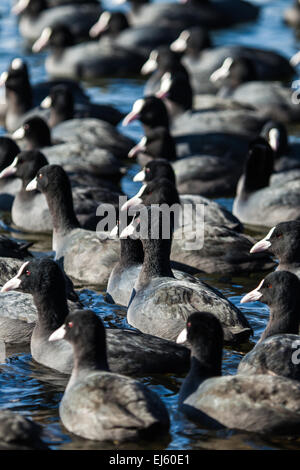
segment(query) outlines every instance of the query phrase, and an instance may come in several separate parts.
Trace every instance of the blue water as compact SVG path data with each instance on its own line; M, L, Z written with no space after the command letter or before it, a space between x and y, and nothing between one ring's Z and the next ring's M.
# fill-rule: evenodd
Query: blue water
M0 408L9 408L33 419L42 425L44 430L43 440L53 449L111 449L113 445L87 441L72 435L63 427L59 420L58 407L67 380L65 376L54 373L33 362L29 351L20 350L7 351L7 359L0 364ZM177 413L177 394L183 378L171 375L164 376L148 376L140 378L144 383L157 392L165 402L171 417L171 427L169 435L163 441L150 443L123 444L119 449L259 449L300 449L299 439L274 439L262 438L253 434L224 431L220 432L209 432L190 422ZM215 33L214 37L216 44L242 44L273 49L289 57L299 50L299 42L291 30L282 23L282 12L293 2L284 0L264 1L252 1L262 6L262 13L256 24L243 25L230 30ZM24 48L23 41L18 32L16 19L10 14L11 0L1 0L0 5L0 73L6 69L12 58L22 56L30 66L32 82L37 82L46 78L44 66L45 53L35 56ZM267 322L268 310L264 305L257 303L244 306L238 305L241 296L256 286L262 276L249 274L249 276L220 281L218 275L207 275L203 278L219 289L245 312L254 330L253 341L257 341ZM131 108L133 101L142 95L144 82L140 80L120 79L107 80L103 86L89 88L88 92L95 102L113 103L124 112L128 112ZM104 301L103 293L85 289L79 293L86 307L91 308L100 315L106 325L122 327L127 327L125 308L109 305ZM224 374L234 374L243 353L235 350L224 349ZM140 185L131 181L132 176L138 171L138 165L133 165L122 182L122 188L131 197ZM137 122L121 131L137 140L142 136L141 126ZM47 251L51 246L50 239L38 239L33 249ZM218 201L230 209L232 205L232 200L223 199ZM103 5L110 6L111 1L103 1ZM293 138L299 138L300 134L293 132Z

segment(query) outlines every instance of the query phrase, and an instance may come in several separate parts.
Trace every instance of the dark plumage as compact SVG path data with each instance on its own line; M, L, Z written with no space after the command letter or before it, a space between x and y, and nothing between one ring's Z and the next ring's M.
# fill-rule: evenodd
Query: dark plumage
M53 27L57 24L63 24L69 26L72 32L79 41L88 37L89 30L101 12L102 10L99 3L94 1L78 2L74 5L66 2L53 5L52 0L31 0L26 4L19 1L12 9L14 13L20 16L19 25L19 29L21 34L27 41L32 42L37 39L45 28Z
M57 263L49 259L33 260L22 265L16 276L6 283L2 291L9 295L9 290L17 290L20 297L20 303L24 302L24 297L32 295L35 308L34 318L37 322L28 324L18 320L18 332L31 341L31 354L36 361L46 366L67 374L71 373L73 362L72 348L66 342L52 343L47 340L57 328L61 326L69 312L66 295L66 285L63 274ZM188 365L188 352L185 348L179 347L175 344L133 331L112 329L107 332L108 344L108 359L112 371L129 374L136 374L143 371L148 373L181 371L186 369ZM13 325L6 325L6 329L1 329L1 334L5 332L11 336L4 341L9 342L16 330L12 331ZM17 314L21 306L15 297L14 301ZM75 304L70 304L72 312ZM31 328L29 335L26 329ZM1 293L0 299L5 294ZM76 308L81 307L77 303ZM2 326L2 316L0 322ZM16 342L16 338L11 342Z
M63 168L58 165L48 165L41 168L27 190L37 189L45 195L52 219L53 227L53 233L52 246L55 253L55 259L59 261L64 267L65 272L75 281L81 285L104 285L107 281L113 265L117 262L119 254L119 247L117 243L108 239L108 234L97 230L97 232L81 229L74 211L72 192L69 179Z
M40 425L19 414L13 412L9 410L2 410L0 412L0 450L36 450L47 449L47 445L42 440L42 429Z
M52 221L45 196L39 192L35 191L27 192L26 187L36 175L39 169L48 164L48 162L44 155L39 150L27 150L19 153L15 158L14 162L0 173L0 179L12 176L16 178L20 178L22 182L22 187L16 195L12 207L11 215L13 223L20 229L27 232L41 233L52 232ZM82 227L88 229L95 230L96 226L99 221L96 216L97 208L102 202L107 203L112 203L118 209L118 205L120 192L116 191L111 191L109 187L100 188L101 180L88 172L79 174L75 172L69 173L71 180L75 211Z
M273 170L274 162L274 154L269 144L261 137L253 142L250 146L244 172L240 179L237 187L237 191L233 206L233 214L239 218L242 222L257 225L267 226L271 227L281 222L298 218L300 214L299 181L295 180L288 181L283 180L277 184L270 185L270 178Z
M272 253L279 262L276 270L282 270L289 271L295 274L300 278L300 221L294 220L293 221L283 222L278 224L270 230L266 236L255 244L251 249L251 253L256 253L263 252L267 250Z
M72 91L76 102L87 103L89 99L81 87L77 83L70 80L59 81L55 80L31 85L27 65L21 58L15 58L11 63L7 71L2 73L0 82L2 86L5 85L5 93L6 101L2 115L2 121L9 132L13 132L22 124L24 116L35 106L39 106L41 102L49 93L52 87L59 84L64 84ZM36 110L37 114L41 114L41 110Z
M162 338L175 340L182 328L191 309L200 308L207 308L221 319L227 342L241 342L248 339L251 331L247 321L236 307L225 299L219 292L204 283L200 283L191 277L180 279L175 279L170 266L170 257L172 238L172 227L168 226L163 218L168 216L166 209L161 208L161 212L153 206L152 211L150 206L139 210L140 214L135 216L130 225L121 232L121 237L129 236L133 234L142 241L144 253L143 265L136 282L127 312L127 319L130 324L145 333L150 333ZM167 228L170 232L167 237Z
M49 126L53 127L66 120L76 118L86 118L90 117L99 119L108 122L113 125L117 125L124 115L112 106L90 103L84 103L76 104L71 90L65 85L57 85L52 88L49 95L45 98L41 104L41 106L49 110L50 107Z
M179 398L179 408L191 419L197 421L206 427L217 429L224 427L263 434L288 434L297 433L300 425L299 402L300 386L298 382L284 377L262 375L246 376L248 375L225 376L221 377L221 370L223 337L221 325L216 317L206 312L192 313L187 319L186 328L178 338L178 343L187 338L191 346L191 369L181 387Z
M156 434L167 432L170 423L168 413L163 403L155 392L148 389L141 383L125 376L110 372L107 360L105 329L100 319L92 311L79 311L67 317L62 327L52 334L48 340L55 341L63 338L72 345L74 353L74 364L71 377L66 389L59 408L60 417L65 427L70 431L87 439L100 440L116 440L120 441L133 440L140 438L148 438L153 439Z
M269 320L267 326L258 342L252 351L245 356L240 363L237 371L242 374L266 374L283 376L291 379L300 380L300 368L297 356L297 347L300 340L299 331L300 316L299 312L300 298L300 282L296 275L287 271L279 271L270 274L261 282L257 288L242 298L241 303L259 301L267 304L270 310Z

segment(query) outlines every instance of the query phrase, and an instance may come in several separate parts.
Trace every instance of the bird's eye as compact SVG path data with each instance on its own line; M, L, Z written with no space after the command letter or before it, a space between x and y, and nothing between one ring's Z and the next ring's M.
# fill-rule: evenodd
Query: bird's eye
M150 168L146 168L145 172L146 171L148 174L150 172Z
M26 276L30 276L31 274L32 273L28 270L25 271Z
M188 322L187 325L188 328L192 327L191 326L191 322Z
M38 176L39 179L42 179L43 175L40 173Z
M271 289L272 288L272 284L268 284L267 287L267 288Z
M280 238L284 235L281 233L277 233L276 236L276 238Z
M73 327L73 322L68 322L68 327L71 328Z

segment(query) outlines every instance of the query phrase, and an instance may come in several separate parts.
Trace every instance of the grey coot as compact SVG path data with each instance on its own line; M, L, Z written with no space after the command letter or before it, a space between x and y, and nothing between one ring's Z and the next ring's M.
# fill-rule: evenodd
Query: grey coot
M9 132L16 130L22 123L22 120L26 113L34 107L38 107L41 102L49 93L52 87L59 84L64 84L71 90L75 99L76 103L88 103L89 99L81 87L76 82L69 80L55 80L31 85L27 66L23 59L16 57L10 64L8 70L3 72L0 79L0 85L5 87L5 98L4 109L1 113L1 120ZM35 108L37 114L44 114L41 109Z
M64 24L69 26L76 37L80 40L88 37L89 30L101 12L101 8L99 2L94 1L74 4L60 4L53 6L49 0L19 0L12 8L13 13L20 17L19 24L19 29L22 36L29 42L35 41L46 27L52 27L56 24Z
M238 372L242 374L259 374L280 375L291 379L300 380L300 371L299 360L297 350L300 344L299 325L300 282L296 275L287 271L279 271L269 274L266 278L261 281L257 288L247 294L242 298L241 303L254 302L258 300L268 305L270 310L268 323L258 342L253 349L241 361L238 368Z
M191 314L187 320L186 327L178 337L177 342L188 340L191 346L191 370L181 386L179 398L179 409L191 419L199 422L207 427L217 429L226 427L232 429L241 430L263 434L289 434L298 433L300 422L299 405L300 401L300 384L296 381L282 377L263 375L249 375L221 376L223 337L222 329L219 321L214 315L204 312Z
M150 0L130 0L131 10L130 15L131 21L135 24L143 25L150 23L169 25L174 24L178 25L181 29L195 25L201 25L210 28L222 28L230 26L236 23L252 21L256 19L259 12L258 7L245 1L236 1L228 0L224 2L218 2L198 0L188 0L183 3L185 4L165 2L156 4L151 3ZM119 1L124 4L124 0Z
M239 128L243 127L244 118L239 115L237 126L237 130L233 129L233 123L227 117L224 125L224 117L222 113L213 111L202 113L195 113L199 116L205 116L203 122L196 119L196 124L189 122L171 127L170 120L165 103L157 97L151 95L138 100L134 104L130 113L124 118L123 125L127 126L136 119L140 120L147 136L149 131L158 128L163 128L168 130L175 139L177 156L182 157L200 155L207 155L218 156L228 158L232 156L235 160L240 159L244 162L249 143L256 135L260 130L263 123L257 127L258 122L256 118L254 127L252 127L250 115L248 116L249 134L245 135L245 126L242 133L239 132ZM176 157L172 156L164 155L164 158L171 159ZM185 96L185 89L181 87L184 98ZM186 121L192 121L188 116ZM232 111L225 111L227 115ZM235 114L239 111L233 111Z
M49 259L42 259L24 263L15 277L9 280L3 288L2 293L17 290L19 295L32 295L37 312L37 319L31 339L31 352L34 359L43 365L67 374L71 373L73 362L72 348L66 342L49 343L48 338L64 321L69 312L65 291L66 287L63 275L57 263ZM109 365L114 372L130 374L183 371L188 367L189 360L187 349L170 342L129 330L112 329L107 331ZM15 303L15 310L20 307ZM69 306L74 310L74 304ZM75 308L81 308L78 303Z
M47 445L42 440L42 427L38 424L20 414L14 412L8 409L2 409L0 412L0 450L43 450L47 449Z
M0 179L14 176L22 180L22 187L15 197L12 207L11 215L13 223L20 229L28 232L43 233L52 232L52 221L45 196L38 191L30 192L26 192L26 185L33 179L40 168L48 164L47 160L43 154L37 150L30 150L22 152L16 156L12 164L5 169L0 174ZM103 202L112 204L118 209L118 205L120 192L112 191L108 188L100 189L101 180L92 177L89 173L78 175L71 171L70 176L72 184L72 190L74 201L75 212L82 227L88 229L95 230L98 220L96 216L96 212L99 205Z
M244 172L239 181L236 194L233 205L233 214L237 217L244 223L271 227L280 222L296 219L300 214L299 180L282 181L277 184L270 185L270 177L272 173L274 164L274 156L273 151L267 142L262 137L258 137L249 147L248 158L246 163Z
M145 333L150 333L156 336L168 339L175 340L179 332L182 328L188 315L191 310L199 307L209 309L221 319L227 342L241 342L246 341L251 333L251 329L247 321L240 311L231 304L224 302L224 298L207 286L191 279L175 279L170 266L170 255L172 240L172 228L168 227L169 235L167 236L165 221L163 225L163 217L168 217L166 209L156 208L156 214L152 212L153 208L144 206L129 225L123 230L120 236L125 237L134 235L141 239L143 245L144 255L143 265L134 287L133 293L127 310L127 322Z
M218 205L207 200L201 196L185 195L180 197L181 208L184 209L182 222L176 230L172 245L171 256L173 260L193 266L205 272L224 272L231 273L245 272L271 268L274 264L269 256L260 258L249 253L251 246L250 238L238 232L242 228L239 221L231 216ZM169 179L168 173L163 173L164 178L156 178L147 185L143 185L139 192L122 206L122 210L129 207L133 210L136 205L142 203L151 204L155 203L172 205L178 201L178 194L175 187ZM206 243L200 243L202 234ZM191 240L195 242L192 246L188 246Z
M85 118L67 120L57 125L52 131L52 136L48 125L45 120L38 116L26 119L22 126L13 133L13 138L23 143L26 150L41 149L49 161L51 163L63 165L68 171L74 171L83 174L90 173L90 178L100 177L104 176L101 181L101 185L108 186L109 182L107 180L108 176L112 182L119 182L125 171L118 158L123 158L127 156L128 152L133 145L133 141L123 136L110 124L97 119Z
M14 198L17 193L21 187L21 182L13 177L5 180L0 180L0 206L1 210L6 211L10 211L13 203ZM11 164L16 156L20 151L19 147L11 138L4 136L0 136L0 171L4 170L7 166Z
M300 221L296 220L285 222L280 223L273 227L271 229L265 237L253 245L251 249L251 253L256 253L268 251L274 254L275 257L279 262L276 270L284 270L292 272L300 278Z
M70 431L84 438L96 440L123 441L141 438L148 438L153 439L156 435L168 431L169 425L169 418L167 410L157 394L136 380L110 371L107 359L105 329L100 319L92 311L79 311L71 315L68 315L63 325L50 336L49 341L54 341L64 339L73 346L74 354L74 365L71 377L60 404L59 413L63 424Z
M175 172L179 193L184 194L200 194L207 197L224 197L227 195L234 195L238 180L242 173L245 160L245 155L236 154L234 149L223 152L222 143L217 153L208 147L206 152L202 154L177 158L177 151L174 138L171 135L167 128L158 127L160 128L147 129L145 136L140 141L129 153L130 158L137 156L137 160L142 167L152 160L160 160L164 159L170 161Z
M119 244L113 240L108 239L108 234L103 234L103 232L85 230L80 227L79 223L74 211L73 200L70 183L68 177L63 168L58 165L48 165L41 168L38 172L36 177L28 184L26 189L30 191L38 189L45 195L52 219L53 227L53 232L52 247L56 254L55 259L59 261L64 267L65 272L75 281L81 285L104 285L107 281L112 268L119 258Z

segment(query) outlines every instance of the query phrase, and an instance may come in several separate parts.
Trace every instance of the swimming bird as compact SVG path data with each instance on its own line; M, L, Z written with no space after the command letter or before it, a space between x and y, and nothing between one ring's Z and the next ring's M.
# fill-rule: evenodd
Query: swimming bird
M72 92L76 103L88 103L89 99L79 84L70 80L54 80L46 82L41 82L33 85L31 84L27 65L22 58L16 57L10 64L7 71L2 72L0 79L0 86L5 86L5 101L1 107L1 121L9 132L15 131L22 123L23 119L27 112L31 110L35 107L35 112L40 115L46 114L41 109L37 108L41 102L49 93L51 88L56 85L60 84L66 85Z
M279 262L276 269L280 271L283 270L292 272L300 278L300 244L299 240L300 234L300 221L296 220L291 220L293 221L282 222L271 228L271 229L265 237L253 245L250 251L252 253L257 253L267 251L271 252Z
M55 252L55 259L61 263L66 273L75 281L81 285L104 285L107 281L112 268L117 261L119 256L119 248L118 243L113 240L108 239L108 235L100 231L92 231L81 229L79 223L74 211L73 201L70 183L69 179L63 168L58 165L46 165L39 170L36 177L27 185L26 190L31 191L38 189L45 195L52 219L53 227L52 247Z
M13 294L12 290L17 290L17 295L24 299L24 296L33 297L33 302L36 308L35 321L31 323L34 332L29 337L32 355L35 360L43 365L66 374L70 374L73 366L73 355L72 348L65 342L49 343L48 339L53 332L63 324L70 311L80 308L80 304L75 305L67 303L65 278L57 263L51 259L43 258L27 262L22 264L17 274L6 283L2 289L1 299L4 293ZM113 371L132 375L142 372L152 373L160 372L184 371L188 365L188 350L170 342L129 330L111 329L107 331L108 351L108 361ZM15 301L15 311L21 306ZM23 321L23 329L28 324Z
M170 226L170 216L167 212L167 208L161 208L152 213L153 208L144 206L134 217L132 222L121 232L120 237L136 236L142 241L144 253L143 265L136 282L134 288L127 312L127 322L145 333L149 333L162 338L175 340L185 321L191 309L206 307L221 319L227 342L242 342L248 339L251 331L247 321L234 305L224 300L220 293L206 285L190 278L186 279L175 279L170 266L170 255L172 239L172 227L165 226L167 218L163 224L163 217L169 217L168 222Z
M22 36L29 42L35 41L46 27L52 27L56 24L64 24L68 25L79 41L88 37L89 30L102 10L99 2L93 0L82 3L78 3L74 5L71 3L52 6L48 0L20 0L12 7L12 12L19 16L19 30Z
M21 187L21 182L12 177L5 180L0 180L0 206L1 210L6 211L10 211L13 203L14 198L17 193ZM20 151L19 146L11 138L4 136L0 136L0 171L4 170L7 166L11 164L16 156Z
M260 258L255 258L249 253L251 246L250 238L238 232L242 230L239 220L234 218L216 204L200 196L187 194L180 196L182 215L181 222L175 232L172 245L171 256L173 260L190 265L208 273L217 272L238 273L272 268L274 264L270 257ZM137 194L122 206L122 211L129 207L132 211L139 204L151 204L155 203L172 205L178 202L178 194L171 178L171 187L170 181L163 181L157 178L152 180L150 185L143 185ZM163 173L164 179L169 178L168 173ZM168 189L163 188L168 185ZM204 239L204 243L200 242Z
M272 227L278 223L290 220L299 217L300 209L298 197L299 187L299 181L288 180L287 182L283 179L277 184L270 185L270 177L273 171L274 161L274 156L273 151L268 143L261 136L250 144L245 170L238 183L237 190L233 205L233 214L239 218L243 223Z
M28 193L25 188L35 176L39 169L48 164L48 162L43 153L37 150L27 150L19 153L15 158L12 164L10 165L0 173L0 179L13 176L22 180L22 187L16 195L12 206L11 215L13 223L20 229L27 232L42 233L52 232L52 221L45 196L39 192L35 191ZM72 191L74 199L75 212L82 227L93 230L95 230L96 226L99 221L96 216L96 212L100 203L112 203L118 210L120 192L110 190L110 188L100 188L101 180L88 174L77 174L71 171L70 176L72 183Z
M1 409L0 414L0 450L31 450L35 449L44 450L49 447L42 441L42 427L37 423L20 414L7 409Z
M72 315L68 315L63 325L50 336L49 341L65 340L72 345L74 352L74 365L71 376L59 407L59 413L63 424L71 432L87 439L127 441L139 438L148 438L152 439L158 434L167 432L170 424L167 410L157 394L138 381L110 371L107 359L105 330L101 320L92 311L79 311Z
M221 376L223 337L223 332L219 321L212 313L202 312L194 312L187 319L186 326L179 335L177 341L180 342L188 340L191 346L191 369L181 387L179 397L179 409L191 419L200 423L206 427L214 429L226 428L247 431L262 434L289 434L298 433L300 422L299 408L300 390L299 382L284 377L263 375L237 375Z
M297 347L300 343L299 328L300 318L299 313L300 291L300 281L296 275L287 271L277 271L270 274L263 279L255 289L247 294L241 299L241 303L253 302L258 301L267 304L270 310L268 323L258 342L252 350L244 356L238 367L238 373L245 374L258 374L277 375L300 381L300 370L299 361L297 357Z

